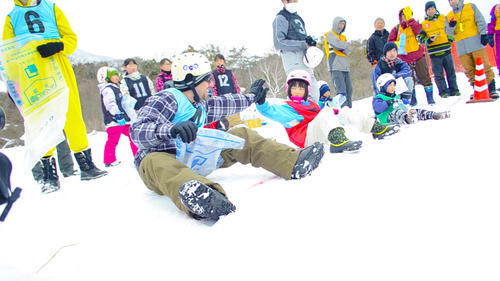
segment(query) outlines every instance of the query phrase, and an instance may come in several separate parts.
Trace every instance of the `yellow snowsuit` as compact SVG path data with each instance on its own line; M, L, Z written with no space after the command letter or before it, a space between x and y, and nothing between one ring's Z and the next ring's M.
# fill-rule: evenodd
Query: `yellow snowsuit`
M88 141L86 133L86 127L83 119L78 89L74 72L67 56L75 51L77 43L77 36L72 30L63 12L54 4L54 9L58 31L61 38L60 40L52 39L47 41L47 43L61 41L64 45L64 49L60 52L53 55L59 66L64 76L67 85L69 89L69 103L66 115L66 121L64 129L68 140L70 149L74 152L80 152L84 150L88 147ZM7 15L3 31L2 40L7 40L16 36L11 22L11 18ZM22 7L35 6L37 1L30 1L25 5L18 0L14 0L15 4ZM51 156L56 148L52 148L45 156ZM31 2L35 2L35 4L30 4Z

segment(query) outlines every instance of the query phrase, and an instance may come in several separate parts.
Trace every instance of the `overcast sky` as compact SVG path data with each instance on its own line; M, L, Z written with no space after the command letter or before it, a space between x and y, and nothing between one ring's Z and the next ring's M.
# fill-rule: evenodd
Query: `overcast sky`
M53 0L64 12L78 37L78 48L88 52L120 59L136 56L159 59L163 56L171 56L183 50L189 44L197 48L211 43L229 49L233 47L246 46L251 54L261 55L272 50L272 23L275 16L282 7L281 0L256 0L246 1L224 0L209 1L205 0L119 0ZM409 4L413 10L416 18L421 21L424 17L425 0L400 1L394 0L345 0L341 1L329 0L300 0L299 15L303 16L308 34L317 38L329 30L334 17L339 15L347 20L346 35L348 39L367 39L373 31L373 20L379 16L385 18L388 31L397 23L397 14L400 9ZM490 0L473 1L479 8L488 22L490 10L495 2ZM14 5L14 0L0 0L0 18L4 19ZM446 15L451 9L446 0L436 0L437 8Z

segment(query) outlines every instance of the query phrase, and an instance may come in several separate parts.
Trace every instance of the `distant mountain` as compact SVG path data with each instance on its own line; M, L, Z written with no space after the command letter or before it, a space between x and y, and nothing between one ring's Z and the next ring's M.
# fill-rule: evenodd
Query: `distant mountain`
M97 55L81 50L77 49L74 53L68 56L69 60L70 60L71 64L85 63L100 62L108 62L115 61L116 59L109 57Z

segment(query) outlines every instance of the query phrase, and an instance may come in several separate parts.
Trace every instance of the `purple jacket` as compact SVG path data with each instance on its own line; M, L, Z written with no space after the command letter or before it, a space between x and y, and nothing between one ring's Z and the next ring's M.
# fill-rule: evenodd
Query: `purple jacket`
M176 148L175 144L170 133L171 129L174 125L173 121L179 108L178 103L173 93L167 92L161 92L148 98L143 106L138 112L137 120L130 126L130 137L139 149L135 157L135 164L138 169L143 158L148 154L154 152L166 152L175 154ZM239 95L226 95L213 97L194 106L202 106L207 115L205 122L207 124L220 120L223 117L232 115L244 110L254 102L255 94Z
M490 23L488 25L488 34L496 34L500 35L500 30L495 30L496 20L495 10L497 6L498 5L494 5L492 8L490 13L491 19Z
M172 74L168 74L162 70L161 70L156 79L156 83L155 84L157 92L161 91L163 88L165 82L171 80L172 80Z

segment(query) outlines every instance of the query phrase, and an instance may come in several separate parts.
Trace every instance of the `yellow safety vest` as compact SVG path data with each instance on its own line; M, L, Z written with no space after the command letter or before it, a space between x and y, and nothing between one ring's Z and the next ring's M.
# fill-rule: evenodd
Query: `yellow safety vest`
M455 20L457 23L455 29L455 41L460 41L477 35L479 32L477 25L475 21L475 14L470 3L465 4L461 12L456 15L452 10L447 17L448 21Z
M328 32L326 33L324 35L324 46L326 55L326 59L328 62L330 52L330 48L327 39ZM342 34L340 35L336 34L335 32L331 30L330 32L336 36L342 41L345 42L346 40L346 36ZM342 57L346 57L346 54L345 54L334 48L332 49L335 54Z
M403 29L401 25L397 25L399 26L398 35L396 40L396 44L399 46L400 35L404 33L406 34L406 37L405 50L407 54L418 51L420 47L415 35L409 25L407 28Z
M496 22L495 26L495 30L500 30L500 5L497 5L495 11Z
M446 34L445 30L445 26L446 20L444 15L440 15L436 20L432 21L427 20L427 19L422 22L422 30L428 35L426 36L430 38L432 35L437 34L435 41L430 44L429 46L433 46L448 43L448 37Z

